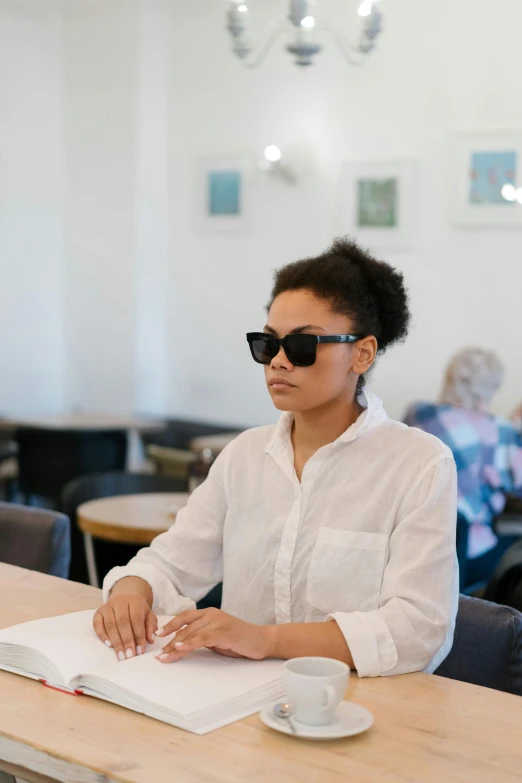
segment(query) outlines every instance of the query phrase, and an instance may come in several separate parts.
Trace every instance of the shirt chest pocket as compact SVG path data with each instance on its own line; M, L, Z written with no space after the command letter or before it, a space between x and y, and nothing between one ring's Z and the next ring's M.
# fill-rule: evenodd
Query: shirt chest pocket
M320 529L316 545L311 558L307 583L307 600L312 606L326 613L360 611L371 611L379 608L379 600L387 546L388 536L383 534L347 531L324 527Z

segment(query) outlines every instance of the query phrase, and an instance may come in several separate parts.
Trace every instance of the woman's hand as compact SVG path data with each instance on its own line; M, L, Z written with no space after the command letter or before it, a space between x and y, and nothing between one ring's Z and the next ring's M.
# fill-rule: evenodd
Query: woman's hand
M242 657L257 660L270 656L270 626L259 626L238 619L216 608L202 610L186 611L179 614L157 632L157 637L166 636L176 631L176 637L168 644L157 657L161 662L170 663L181 659L198 648L207 647L220 654L231 657Z
M146 652L146 642L154 643L154 635L158 626L156 615L152 612L148 603L144 596L140 594L132 594L118 593L112 595L104 605L97 610L93 620L93 627L98 636L108 647L112 647L120 661Z

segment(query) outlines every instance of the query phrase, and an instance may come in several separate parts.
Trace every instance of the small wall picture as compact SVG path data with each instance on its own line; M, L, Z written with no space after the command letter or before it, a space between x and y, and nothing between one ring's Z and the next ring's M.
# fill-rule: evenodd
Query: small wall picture
M235 170L208 171L208 214L211 216L239 216L241 213L241 171Z
M251 170L248 162L244 156L207 158L200 161L197 194L197 210L199 229L204 233L214 233L237 234L246 233L249 229L251 177Z
M398 207L398 183L396 178L379 180L375 179L358 179L358 227L375 228L381 227L392 228L397 227Z
M408 250L412 242L413 226L413 215L415 200L415 177L416 165L414 161L404 160L390 161L346 162L343 167L341 185L338 233L351 235L363 245L376 250L403 251Z
M469 190L469 201L471 205L494 204L505 206L513 206L514 202L505 198L506 186L516 186L517 178L517 152L513 150L501 150L472 151L470 155Z
M520 164L522 157L522 131L518 133L486 133L456 134L452 141L448 182L453 221L456 225L469 226L510 226L515 227L522 226L522 172Z

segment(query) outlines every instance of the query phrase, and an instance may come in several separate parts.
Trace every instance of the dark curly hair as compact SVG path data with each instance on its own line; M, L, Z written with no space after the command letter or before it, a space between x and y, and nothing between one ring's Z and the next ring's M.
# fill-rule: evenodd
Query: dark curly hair
M341 238L334 241L331 247L321 255L288 264L274 273L274 284L268 309L279 294L292 290L308 290L321 299L328 301L334 312L346 315L352 320L355 333L375 336L378 343L378 353L382 354L392 345L406 338L411 317L408 304L408 295L402 274L387 263L375 258L350 238ZM356 392L361 392L366 379L361 375Z

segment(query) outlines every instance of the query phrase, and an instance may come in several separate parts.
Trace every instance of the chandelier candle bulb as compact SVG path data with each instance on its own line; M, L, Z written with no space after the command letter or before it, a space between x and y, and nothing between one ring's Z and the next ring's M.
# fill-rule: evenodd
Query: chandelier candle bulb
M290 5L289 20L298 28L302 23L304 19L310 16L309 11L309 0L291 0Z
M242 36L246 33L248 26L248 19L249 15L247 6L242 3L232 2L227 13L227 28L234 38L238 38Z
M252 43L250 33L250 12L247 0L232 0L229 4L227 14L227 28L232 38L232 48L234 53L246 68L256 68L262 64L280 37L285 34L285 25L292 34L286 45L287 52L294 57L295 64L299 67L306 67L312 65L316 57L322 50L323 44L318 43L315 32L330 34L334 46L338 48L345 60L351 65L361 65L373 50L382 29L382 15L379 8L381 0L360 0L357 17L354 7L354 22L359 21L358 38L354 44L340 32L339 24L317 19L312 13L314 3L310 0L288 0L287 21L274 19L267 28L262 40Z

